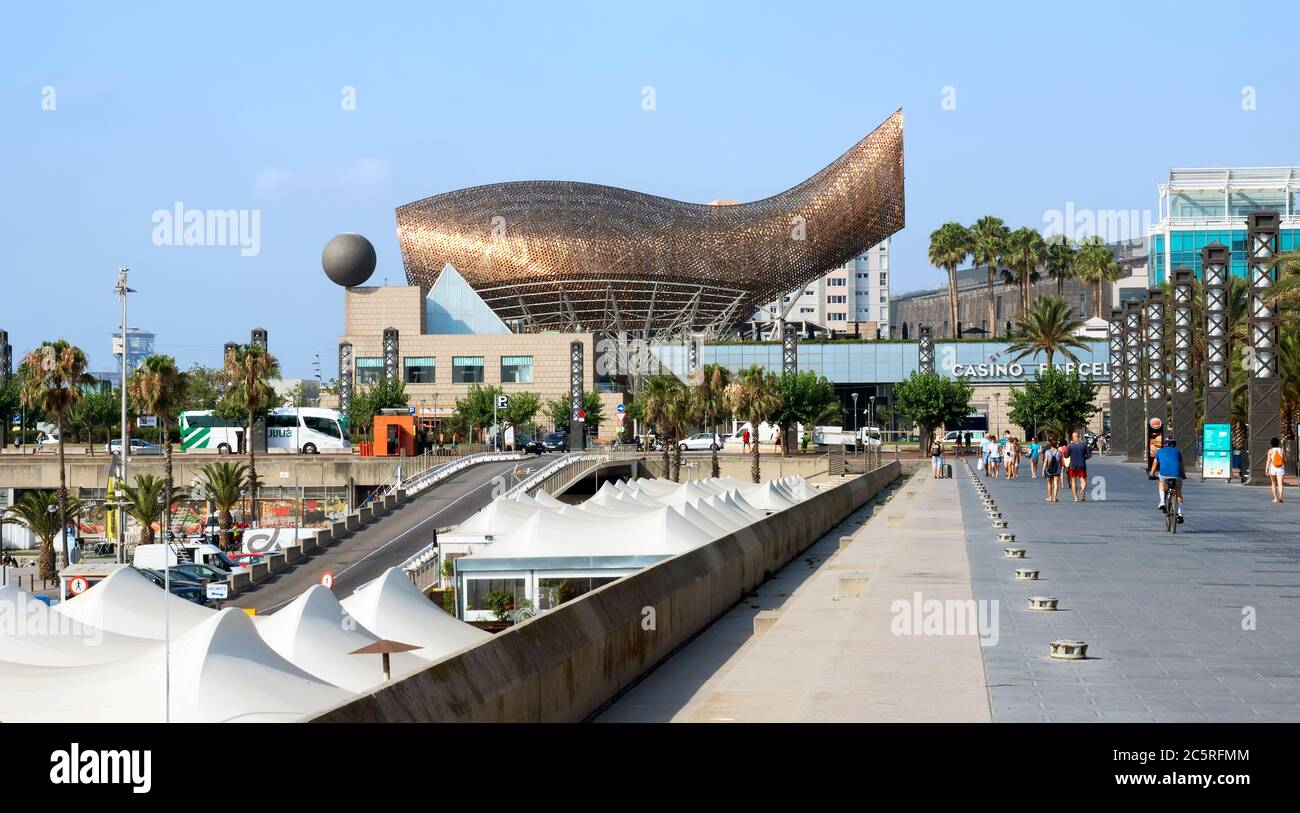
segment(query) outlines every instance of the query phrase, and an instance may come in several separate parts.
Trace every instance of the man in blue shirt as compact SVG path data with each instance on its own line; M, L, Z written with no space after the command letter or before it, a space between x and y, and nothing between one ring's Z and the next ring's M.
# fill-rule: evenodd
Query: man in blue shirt
M1181 489L1181 482L1185 477L1183 457L1174 440L1169 437L1153 456L1151 467L1151 474L1158 475L1158 509L1165 511L1165 488L1169 487L1174 489L1177 502L1177 521L1183 524L1183 497Z

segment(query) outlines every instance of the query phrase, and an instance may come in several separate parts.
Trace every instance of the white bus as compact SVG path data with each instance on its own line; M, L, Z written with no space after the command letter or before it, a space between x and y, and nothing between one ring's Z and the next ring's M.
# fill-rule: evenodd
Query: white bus
M307 454L315 454L325 449L337 449L350 450L351 446L346 416L336 410L308 407L280 407L270 410L266 418L267 449L292 449ZM202 450L214 450L220 453L234 453L243 451L242 437L244 429L241 421L220 418L209 410L182 412L179 421L181 443L183 451Z

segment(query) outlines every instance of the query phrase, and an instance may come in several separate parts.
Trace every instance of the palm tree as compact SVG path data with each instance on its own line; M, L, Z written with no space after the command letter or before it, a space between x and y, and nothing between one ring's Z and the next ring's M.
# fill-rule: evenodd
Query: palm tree
M58 434L59 489L58 494L60 518L65 528L69 518L65 462L64 417L82 397L82 385L92 383L92 378L86 373L87 357L82 350L61 339L53 342L47 342L27 355L20 369L23 380L22 395L25 404L55 417ZM53 578L54 569L64 556L60 551L56 560L52 546L48 563L43 549L40 563L42 578Z
M176 367L174 358L163 355L151 355L143 361L131 375L128 387L130 395L142 413L155 416L161 429L164 451L164 477L167 493L174 492L173 461L173 449L169 428L169 420L172 415L178 413L184 401L188 377ZM163 527L170 528L170 503L165 508Z
M233 525L232 509L240 503L248 481L247 468L244 463L222 462L205 464L200 470L203 476L203 488L205 498L216 511L221 538L221 548L229 550L233 545L232 529Z
M1057 296L1063 298L1063 284L1066 279L1073 276L1073 269L1076 251L1064 235L1055 235L1049 242L1046 263L1047 273L1056 280Z
M122 489L124 507L128 515L137 520L141 526L140 545L154 544L153 524L158 523L166 538L162 523L166 508L180 496L178 492L168 490L165 479L149 475L136 475L134 486L123 484Z
M969 230L957 222L949 221L931 233L928 255L931 264L947 271L950 306L951 337L960 338L959 321L957 271L970 255L973 247L972 236Z
M1029 287L1039 278L1038 268L1045 262L1047 255L1047 245L1038 231L1028 227L1021 227L1008 235L1005 245L1006 260L1019 287L1020 311L1022 315L1029 312Z
M753 436L751 474L753 483L760 483L760 458L758 438L758 429L761 423L768 421L781 407L782 399L777 387L776 374L766 372L757 364L739 373L736 379L725 390L725 399L732 414L738 419L750 423Z
M254 343L236 347L226 355L224 367L230 385L226 395L230 409L237 409L247 416L245 439L248 457L248 482L250 486L251 519L254 525L258 524L259 516L256 488L258 484L255 457L254 429L258 418L264 415L269 407L277 401L276 394L269 381L279 376L278 361L263 347Z
M718 433L718 419L727 414L728 410L724 392L732 379L729 369L719 364L706 364L700 368L700 379L692 391L692 411L695 419L709 427L715 438ZM711 476L718 479L721 475L717 448L713 447L711 455Z
M1005 251L1005 242L1009 234L1009 230L1001 219L993 216L986 216L979 219L970 229L972 242L971 253L977 266L984 265L987 269L987 318L991 336L996 336L997 331L994 286L995 273Z
M64 496L61 500L58 494L42 491L33 491L26 494L0 517L0 522L22 524L40 540L40 552L38 558L38 568L42 581L57 579L57 572L54 566L55 558L55 539L61 536L61 528L66 527L66 522L60 522L61 517L78 517L82 510L82 504L76 497Z
M673 440L673 455L671 479L675 482L680 482L682 449L680 442L685 436L694 419L691 392L680 383L669 390L669 396L666 400L664 417Z
M1102 295L1103 287L1119 277L1121 270L1110 251L1097 235L1084 241L1075 256L1074 267L1076 276L1083 281L1092 283L1094 287L1094 316L1100 319L1103 315L1103 300Z
M1016 361L1039 351L1044 352L1047 366L1052 367L1055 354L1060 353L1074 363L1079 360L1071 350L1087 350L1089 345L1075 334L1083 325L1071 307L1058 297L1043 296L1035 300L1033 309L1022 315L1018 321L1015 337L1008 347L1008 351L1019 351L1011 360Z
M643 420L655 428L659 434L663 456L663 477L671 477L669 445L675 446L672 436L672 403L676 396L675 391L681 387L680 381L672 375L656 375L646 380L639 395L642 403L641 412Z

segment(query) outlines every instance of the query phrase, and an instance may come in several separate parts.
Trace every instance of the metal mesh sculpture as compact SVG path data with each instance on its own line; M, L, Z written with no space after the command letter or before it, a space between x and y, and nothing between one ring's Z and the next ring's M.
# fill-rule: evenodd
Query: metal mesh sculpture
M461 189L397 208L398 235L408 282L428 291L446 263L450 263L501 318L521 321L526 331L544 329L641 332L659 337L701 332L716 333L749 316L752 309L802 287L904 227L903 120L901 109L829 166L802 183L778 195L750 203L727 205L693 204L596 184L555 181L513 182Z

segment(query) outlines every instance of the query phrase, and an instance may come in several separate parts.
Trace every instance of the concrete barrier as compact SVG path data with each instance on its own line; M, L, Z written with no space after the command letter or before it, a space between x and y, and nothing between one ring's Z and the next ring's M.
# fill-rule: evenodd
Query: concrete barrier
M764 610L756 614L753 619L753 636L760 636L764 634L772 628L780 618L779 610Z
M664 561L519 624L493 638L449 656L412 675L394 681L316 715L315 722L583 721L732 606L897 478L900 466L890 463L709 544Z
M382 504L383 508L387 511L391 510L397 507L398 503L397 498L395 494L388 494L383 497Z
M344 521L346 531L355 530L360 527L362 521L358 513L347 514Z
M281 549L287 563L292 564L301 560L304 554L301 545L296 546L288 546ZM306 538L301 542L311 542L310 538Z
M338 541L346 534L349 528L346 518L344 520L336 522L330 524L331 541ZM324 539L321 543L324 544Z
M249 572L239 572L231 575L228 580L230 584L230 591L232 595L242 590L244 590L252 586L253 582Z
M265 561L250 565L248 573L252 584L255 584L266 579L270 574L269 565Z

